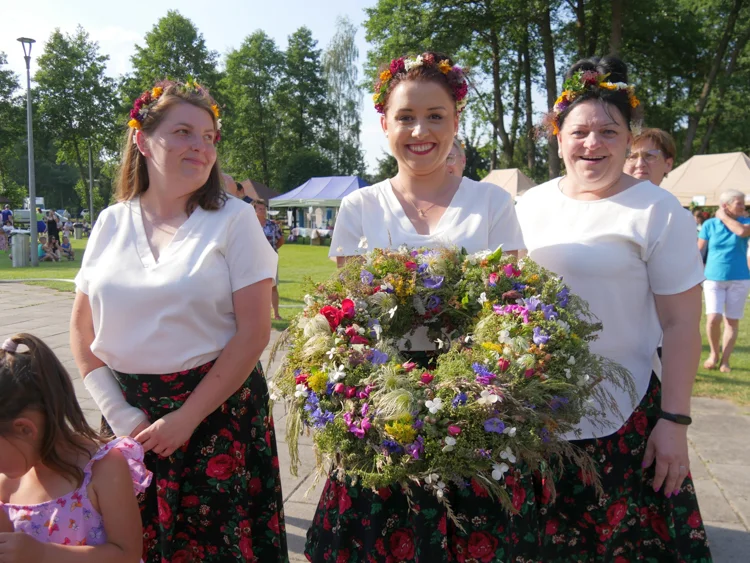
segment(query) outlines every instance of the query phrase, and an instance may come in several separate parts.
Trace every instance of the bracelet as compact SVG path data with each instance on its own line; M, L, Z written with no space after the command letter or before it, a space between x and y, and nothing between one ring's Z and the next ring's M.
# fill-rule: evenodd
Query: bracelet
M669 413L662 410L658 418L664 419L681 425L690 425L692 422L692 418L686 415Z

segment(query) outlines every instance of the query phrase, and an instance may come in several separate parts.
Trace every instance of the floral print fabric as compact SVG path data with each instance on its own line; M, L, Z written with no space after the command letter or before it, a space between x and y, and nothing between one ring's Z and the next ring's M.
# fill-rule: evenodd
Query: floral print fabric
M148 451L145 458L146 465L154 474L153 483L139 499L144 531L144 562L149 563L173 563L200 562L215 563L243 562L286 563L288 559L282 495L274 426L269 406L268 390L261 366L260 363L238 390L198 426L189 441L166 459ZM211 362L189 371L164 375L115 374L129 403L142 409L154 421L179 408L212 366Z

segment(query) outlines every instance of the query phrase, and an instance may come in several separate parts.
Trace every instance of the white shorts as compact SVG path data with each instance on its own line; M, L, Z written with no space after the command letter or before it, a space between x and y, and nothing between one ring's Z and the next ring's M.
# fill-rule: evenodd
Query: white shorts
M727 319L738 320L743 318L745 305L750 289L750 280L715 281L709 280L705 280L703 284L703 289L705 298L706 314L719 314L725 316Z

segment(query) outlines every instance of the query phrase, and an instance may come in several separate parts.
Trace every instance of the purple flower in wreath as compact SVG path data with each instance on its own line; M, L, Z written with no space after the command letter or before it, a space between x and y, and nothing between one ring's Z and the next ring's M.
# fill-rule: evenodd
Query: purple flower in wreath
M406 446L406 452L411 455L414 460L419 460L424 451L424 447L423 444L424 440L422 436L418 436L414 442Z
M550 436L549 432L546 427L541 430L540 436L542 440L543 443L548 443L550 440Z
M491 418L486 420L484 424L484 428L486 432L492 432L502 434L505 429L505 425L504 422L497 418Z
M423 263L418 266L417 271L418 273L422 274L426 271L428 270L429 266L427 263Z
M426 309L429 310L433 310L439 308L442 302L440 298L436 295L430 295L426 303Z
M392 455L397 453L401 453L404 449L394 440L390 439L386 439L381 443L381 447L386 450L388 455Z
M374 275L370 272L366 270L363 269L360 274L360 279L363 284L370 285L373 283L374 279Z
M518 282L514 282L516 283L513 283L512 288L516 291L521 292L525 290L528 286L524 284Z
M422 429L424 425L424 421L422 419L416 418L414 419L412 426L413 428L418 430Z
M568 303L570 290L565 286L557 295L558 304L562 307L566 307Z
M529 311L536 311L541 304L541 302L539 298L535 296L525 299L523 299L524 305Z
M538 326L533 329L533 342L538 345L542 345L547 343L550 337Z
M541 309L544 315L545 320L549 320L557 318L559 314L555 310L554 305L551 304L547 305L541 305Z
M569 399L565 397L554 396L550 402L550 406L551 410L556 411L569 403Z
M460 392L462 393L457 394L452 401L452 406L455 408L466 403L468 399L468 395L466 393Z
M481 364L476 362L472 364L472 368L476 375L476 382L477 382L483 385L487 385L491 383L491 382L497 375L491 372L487 369Z
M328 424L332 423L335 417L333 413L328 411L322 410L318 407L316 410L311 413L311 418L312 424L315 428L320 429L324 428Z
M334 392L333 391L335 384L332 382L328 382L326 385L326 392L325 390L326 395L330 395Z
M444 276L429 276L424 278L424 286L428 289L439 289L442 285L444 281Z
M529 324L529 311L525 307L518 305L512 304L503 306L499 305L493 305L493 309L496 314L501 315L514 314L522 317L524 324Z
M389 359L388 354L376 349L370 350L369 358L370 362L374 365L381 365L386 363Z

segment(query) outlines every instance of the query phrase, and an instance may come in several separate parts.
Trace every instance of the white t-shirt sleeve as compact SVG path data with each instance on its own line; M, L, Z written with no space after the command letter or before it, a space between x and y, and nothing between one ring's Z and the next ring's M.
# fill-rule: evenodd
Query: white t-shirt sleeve
M492 189L491 205L495 212L492 216L492 223L490 226L488 238L490 250L493 250L502 244L504 251L512 251L526 248L524 242L513 199L507 192L500 188Z
M229 225L224 253L229 270L231 288L233 292L265 279L275 279L279 257L268 242L265 236L252 206L247 205L241 212L235 215Z
M694 220L680 205L674 197L668 197L655 204L648 226L647 243L643 249L650 286L655 295L674 295L688 290L704 281L703 264L697 245L697 237Z
M106 245L106 235L102 235L106 223L110 218L106 208L99 216L92 229L86 247L80 269L74 280L77 290L89 296L89 283L88 272L90 263L101 250L99 245Z
M345 197L342 201L335 222L331 244L329 252L329 257L333 258L339 256L352 256L360 254L359 246L361 239L364 235L363 226L363 221L361 205L361 198Z

